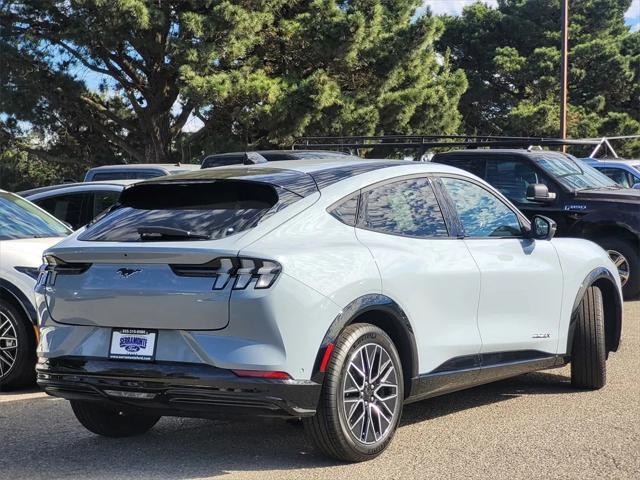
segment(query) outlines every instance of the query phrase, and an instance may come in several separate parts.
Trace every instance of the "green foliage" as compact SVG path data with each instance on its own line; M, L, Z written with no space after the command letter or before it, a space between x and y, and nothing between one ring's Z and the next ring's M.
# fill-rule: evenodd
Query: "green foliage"
M451 52L452 64L466 72L470 87L462 97L460 108L464 121L463 128L470 133L540 136L557 136L559 131L560 61L560 0L499 0L497 9L478 3L468 6L460 17L445 17L446 31L437 44L441 50ZM634 134L640 134L640 32L632 33L624 22L624 15L632 0L577 0L570 2L569 111L569 135L575 137ZM620 150L624 155L640 155L640 142L627 142Z
M467 86L463 72L451 69L448 57L439 56L432 46L444 29L440 19L429 16L413 19L420 0L240 0L145 0L75 0L55 1L29 0L0 2L0 113L0 146L15 148L31 147L31 154L45 157L58 148L65 158L73 156L83 163L176 161L182 151L209 153L218 151L288 145L295 136L313 134L454 133L459 127L458 101ZM199 133L183 134L184 123L195 116L205 123ZM24 136L28 133L45 141L35 150ZM88 88L85 78L100 79L99 89Z

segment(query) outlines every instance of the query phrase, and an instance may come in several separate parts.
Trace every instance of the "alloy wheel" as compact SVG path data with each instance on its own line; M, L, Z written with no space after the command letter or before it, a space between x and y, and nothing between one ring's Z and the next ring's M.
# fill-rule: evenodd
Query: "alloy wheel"
M629 263L625 256L619 252L614 250L607 250L609 257L616 267L620 277L622 287L627 283L630 275L630 268Z
M14 326L6 314L0 312L0 378L6 376L14 366L18 347L18 343L17 334Z
M353 437L361 443L369 445L382 441L392 432L398 410L398 381L395 367L389 353L379 344L369 343L359 348L350 358L346 370L343 386L343 408L347 426Z

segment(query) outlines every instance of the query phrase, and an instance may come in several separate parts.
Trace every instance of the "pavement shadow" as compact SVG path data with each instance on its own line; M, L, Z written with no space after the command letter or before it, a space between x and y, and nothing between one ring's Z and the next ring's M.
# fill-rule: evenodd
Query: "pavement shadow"
M8 402L0 410L12 407L16 411L0 411L0 438L3 454L0 458L0 472L7 478L72 478L81 477L86 479L155 478L202 478L226 475L241 471L283 470L326 467L340 464L315 453L306 441L301 424L279 420L236 418L209 420L165 418L149 433L139 437L112 439L95 436L79 426L66 401L47 397L21 402ZM554 394L573 391L567 377L548 373L534 373L488 385L406 405L402 426L447 415L462 410L507 400L521 395ZM25 447L34 452L27 460L24 451Z
M505 401L525 395L537 395L571 393L577 390L571 386L570 377L548 372L534 372L492 383L420 401L404 406L402 425L408 425L452 414L464 410Z

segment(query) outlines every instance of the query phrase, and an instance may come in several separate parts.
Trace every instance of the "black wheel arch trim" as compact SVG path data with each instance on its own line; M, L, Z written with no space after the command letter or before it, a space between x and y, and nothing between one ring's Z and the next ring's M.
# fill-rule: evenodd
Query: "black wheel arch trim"
M10 298L14 300L21 308L33 325L37 325L37 316L35 308L32 304L20 289L10 282L4 279L0 279L0 293L6 294Z
M405 381L409 380L418 374L418 352L412 325L403 309L391 298L381 294L368 294L359 297L348 304L336 317L328 329L321 344L317 354L311 379L315 382L322 383L325 374L319 370L326 350L329 345L335 342L342 331L359 317L368 312L383 312L394 318L397 326L401 328L402 332L408 341L408 352L399 352L401 357L408 354L411 365L411 372L404 372ZM397 346L399 351L401 346Z
M616 279L612 273L607 269L603 267L598 267L590 272L584 279L576 296L572 309L568 332L566 350L567 354L571 354L576 323L578 309L585 295L588 288L598 283L607 282L610 284L609 292L602 292L605 310L605 315L613 313L613 324L609 327L605 324L607 343L607 351L617 351L620 343L622 327L623 307L623 300L620 292L617 287ZM615 294L610 294L612 290Z

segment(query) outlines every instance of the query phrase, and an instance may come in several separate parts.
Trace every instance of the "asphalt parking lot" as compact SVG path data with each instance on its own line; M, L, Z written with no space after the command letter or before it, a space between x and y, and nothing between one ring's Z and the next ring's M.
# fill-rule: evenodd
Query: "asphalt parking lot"
M438 478L576 478L609 478L613 479L640 478L640 301L626 303L623 347L608 361L608 384L603 390L595 392L574 391L569 385L569 368L536 373L410 405L405 408L402 424L390 448L374 461L355 465L335 463L316 454L306 442L301 426L283 421L163 419L148 435L122 440L105 439L90 434L77 423L66 401L52 398L34 390L0 394L0 479L75 478L95 479L154 478L204 479L213 477L274 479L295 478Z

